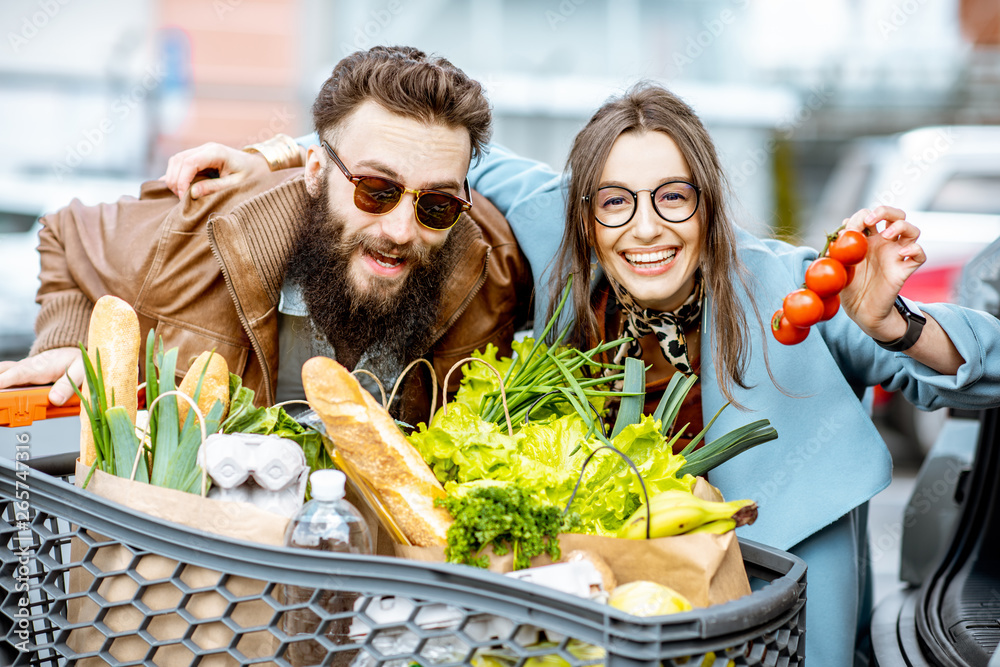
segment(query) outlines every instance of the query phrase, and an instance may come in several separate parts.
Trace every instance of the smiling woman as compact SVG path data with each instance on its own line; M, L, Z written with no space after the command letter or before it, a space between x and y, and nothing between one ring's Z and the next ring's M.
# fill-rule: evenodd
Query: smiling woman
M470 173L471 186L501 206L537 271L556 255L552 295L557 295L572 276L575 343L587 349L597 341L632 336L615 354L616 361L638 356L647 366L647 413L675 371L700 376L677 418L694 432L729 401L769 419L780 435L776 441L739 455L708 475L728 498L753 498L761 508L757 523L739 529L742 536L799 554L809 566L806 661L811 667L850 665L866 638L870 587L866 528L867 501L890 482L892 461L860 400L866 387L879 384L901 390L909 400L924 407L996 404L1000 395L1000 367L991 354L983 354L979 341L1000 353L1000 325L986 314L943 304L921 304L928 321L916 344L901 353L885 350L875 342L898 339L906 325L892 305L905 280L926 258L916 241L920 231L896 208L857 211L847 222L848 229L870 232L868 252L842 296L841 312L814 327L806 340L793 348L776 343L761 318L802 282L817 251L754 237L738 228L728 213L725 180L711 137L693 110L669 91L654 85L640 85L600 107L575 139L568 161L568 175L561 177L496 145ZM708 431L707 442L738 426L746 416L732 410L723 412ZM550 237L558 219L566 222L558 250ZM839 219L823 222L830 230L842 223Z
M733 285L747 286L746 273L736 256L735 228L727 214L721 167L708 132L686 103L661 88L641 88L601 108L576 138L569 159L570 174L566 228L555 275L563 279L572 274L577 276L573 290L577 316L574 337L579 346L627 331L635 339L618 350L617 359L659 349L663 353L650 355L654 383L647 403L653 403L675 369L689 373L698 368L703 293L712 293L712 318L724 335L716 342L715 369L724 395L733 402L732 387L748 388L743 379L748 351L746 313L737 303ZM591 291L590 251L598 256L605 279L596 291ZM696 409L689 415L692 432L697 433L702 417ZM760 321L754 303L750 312Z

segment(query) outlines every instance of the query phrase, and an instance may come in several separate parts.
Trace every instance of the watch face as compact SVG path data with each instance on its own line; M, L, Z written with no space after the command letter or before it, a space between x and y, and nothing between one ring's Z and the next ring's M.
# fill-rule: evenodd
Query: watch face
M926 323L926 318L920 310L916 303L901 295L897 295L895 305L897 309L904 318L908 320L913 319L917 320L921 323Z

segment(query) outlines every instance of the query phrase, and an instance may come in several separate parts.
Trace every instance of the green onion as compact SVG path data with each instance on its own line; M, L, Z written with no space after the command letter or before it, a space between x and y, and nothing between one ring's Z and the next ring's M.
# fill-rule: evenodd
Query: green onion
M665 436L672 432L675 420L686 397L690 390L697 381L698 376L694 374L687 376L677 371L668 384L658 405L653 414L654 418L659 419L661 423L661 431Z
M678 475L689 474L697 476L705 473L744 451L763 443L776 439L778 435L776 430L770 424L768 420L764 419L738 428L726 434L686 456L686 464L678 471Z
M615 438L626 426L641 422L645 396L645 368L641 360L629 357L625 359L624 391L628 394L621 399L615 424L611 437Z
M685 463L677 475L690 474L695 476L702 475L748 449L777 438L777 432L766 419L740 427L699 448L698 445L729 403L725 403L716 413L709 422L685 447L679 454L685 458ZM685 398L698 379L696 375L685 376L677 371L671 379L654 413L654 417L661 420L661 431L667 437L673 430L674 423ZM679 429L669 444L676 442L682 429Z
M603 433L603 428L596 428L602 419L589 408L600 406L603 400L616 398L620 400L611 439L618 435L629 425L641 423L645 406L645 366L640 359L626 358L623 366L602 362L600 356L619 347L627 338L602 343L587 351L559 346L570 330L570 325L563 327L550 347L543 343L557 323L570 293L571 279L563 292L558 305L539 338L513 360L504 376L502 385L512 423L522 423L531 411L548 401L566 402L587 423L591 432ZM686 461L683 473L701 474L749 448L776 438L777 434L766 420L742 427L702 447L698 447L727 404L723 407L681 452ZM698 380L697 374L685 375L678 372L671 379L653 415L660 423L660 430L666 441L664 446L672 448L688 425L678 428L676 421L687 395ZM479 409L480 418L488 422L502 425L506 418L500 398L501 389L484 392ZM622 391L611 390L613 384L622 381ZM597 440L610 442L602 434Z
M170 462L177 450L179 439L179 416L176 396L163 396L169 392L175 390L175 369L178 350L174 348L162 355L159 367L158 383L159 401L150 411L156 410L157 422L157 439L151 442L153 453L153 463L151 477L151 483L156 486L168 486L170 475Z
M135 427L125 407L116 406L108 409L105 414L109 423L114 449L114 474L127 479L131 478L132 472L140 447L140 442L135 433ZM149 479L144 455L139 457L138 468L134 479L141 482L148 483Z
M95 469L114 474L113 451L109 426L105 414L108 407L99 350L95 350L96 364L96 369L83 345L79 344L85 368L85 375L90 395L89 400L85 398L75 382L70 383L74 391L79 398L89 420L96 451Z
M147 336L145 366L145 403L148 407L154 403L159 394L156 367L154 361L154 356L156 348L155 332L152 328ZM147 429L148 440L151 444L156 442L157 430L157 419L154 411L148 412ZM152 455L152 447L149 447L149 454Z

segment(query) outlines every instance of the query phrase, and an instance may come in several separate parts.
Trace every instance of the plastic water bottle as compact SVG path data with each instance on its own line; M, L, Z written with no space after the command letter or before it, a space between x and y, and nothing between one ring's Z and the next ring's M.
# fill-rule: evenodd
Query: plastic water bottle
M356 508L344 498L345 476L340 470L316 470L310 477L312 499L302 507L289 523L285 537L286 545L299 548L346 553L373 554L372 536L366 523ZM285 599L288 604L306 603L316 595L315 604L332 614L351 611L358 596L356 592L321 590L296 586L285 586ZM293 666L322 665L327 655L323 645L313 639L290 644L284 656ZM283 630L294 638L298 635L313 635L320 624L321 618L309 608L285 612ZM326 637L335 644L349 643L350 617L333 621L327 626ZM336 654L332 665L348 665L356 652L348 651Z

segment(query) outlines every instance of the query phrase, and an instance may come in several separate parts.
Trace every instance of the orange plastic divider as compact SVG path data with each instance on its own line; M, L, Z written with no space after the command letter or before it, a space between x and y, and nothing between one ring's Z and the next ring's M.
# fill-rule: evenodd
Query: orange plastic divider
M31 425L34 421L69 416L74 416L80 414L80 400L75 394L62 406L56 406L49 403L48 396L51 386L34 386L0 390L0 427L8 427L17 428Z

